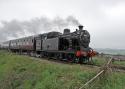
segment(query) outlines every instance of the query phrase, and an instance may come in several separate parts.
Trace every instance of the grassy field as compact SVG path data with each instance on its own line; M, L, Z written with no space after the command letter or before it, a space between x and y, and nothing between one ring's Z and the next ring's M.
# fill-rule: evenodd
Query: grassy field
M109 75L107 77L104 81L105 82L101 85L103 86L102 89L125 89L125 73L123 72L114 72Z
M88 85L86 89L125 89L125 73L121 72L110 72L110 73L103 76L104 77L98 80L97 78L96 81L91 84L89 87Z
M98 67L94 67L86 65L74 64L67 64L54 62L46 60L38 60L38 58L34 58L26 56L18 55L6 52L7 51L0 51L0 89L77 89L94 76L95 76L97 72L99 69ZM101 80L96 83L95 82L95 87L88 88L91 89L125 89L125 73L111 73L111 75L107 76L106 77L106 78ZM101 65L106 62L104 60L97 57L94 58L94 63Z
M107 63L108 59L109 58L100 57L98 56L97 58L97 56L93 58L94 65L101 66ZM125 61L113 61L112 63L115 65L125 66Z
M41 61L36 60L32 60L34 59L30 57L25 56L21 56L6 52L0 51L0 89L77 89L88 80L93 77L96 73L98 69L97 68L85 66L77 64L66 64L58 63L41 59ZM38 58L33 58L35 59L37 59Z
M108 74L107 72L105 76L104 74L105 77L101 79L102 81L99 80L99 81L96 82L95 80L94 84L91 84L95 87L93 88L92 89L125 89L125 72L109 72ZM105 64L106 62L107 64L107 62L106 58L102 57L97 56L99 57L94 57L93 60L95 65L97 65L101 66ZM121 66L125 66L125 61L114 61L113 64L120 65ZM87 89L91 89L90 87Z
M95 57L93 57L93 59L94 65L101 66L107 63L108 59L107 61L106 58L97 56Z

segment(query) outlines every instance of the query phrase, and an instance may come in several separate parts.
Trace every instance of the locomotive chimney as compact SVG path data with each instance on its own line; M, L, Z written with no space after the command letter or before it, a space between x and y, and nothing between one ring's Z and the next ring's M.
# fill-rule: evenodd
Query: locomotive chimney
M83 27L85 27L81 25L77 26L79 27L79 30L83 30Z

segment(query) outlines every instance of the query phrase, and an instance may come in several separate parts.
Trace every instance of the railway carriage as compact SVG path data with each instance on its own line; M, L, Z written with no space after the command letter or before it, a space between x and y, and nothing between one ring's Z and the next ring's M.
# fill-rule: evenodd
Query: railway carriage
M18 51L18 52L23 51L35 51L34 41L35 43L35 41L33 36L29 36L29 37L22 38L13 40L10 40L10 44L9 49L15 52Z

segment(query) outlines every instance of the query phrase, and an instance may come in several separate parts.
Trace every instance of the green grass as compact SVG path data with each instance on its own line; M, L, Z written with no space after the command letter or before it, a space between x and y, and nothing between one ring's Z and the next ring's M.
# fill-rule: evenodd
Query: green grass
M95 79L97 80L91 84L91 85L86 87L86 89L125 89L125 73L119 72L112 72L112 73L104 75L103 78L99 79Z
M113 64L124 66L125 66L125 61L114 61Z
M125 73L121 72L115 72L111 73L111 74L107 76L107 79L106 77L102 85L102 89L125 89Z
M103 57L102 57L97 56L93 57L94 66L95 65L101 66L107 63L107 60Z
M94 76L95 76L97 72L99 69L96 67L91 67L86 65L74 64L67 64L59 63L51 61L45 60L36 60L39 58L34 58L26 56L18 55L4 51L0 51L0 89L77 89L87 82L89 80ZM89 89L125 89L125 73L119 72L111 72L102 77L104 78L98 80L98 81L93 82L93 88L91 84L88 88ZM93 60L96 65L102 65L107 62L106 61L104 58L99 57L94 57Z
M41 61L35 60L33 60L38 58L32 58L27 56L23 56L17 55L3 51L0 51L0 89L77 89L83 84L90 79L95 75L98 69L93 67L94 68L90 68L90 67L77 64L68 64L58 63L41 59Z
M93 58L94 65L102 66L103 65L107 63L108 61L108 59L104 57L96 56L94 57ZM125 61L113 61L112 63L117 65L124 66L125 66Z
M88 87L87 85L88 88L86 89L125 89L125 72L108 72L110 73L106 73L105 77L104 75L103 78L96 81L90 86ZM98 57L94 57L93 60L95 65L97 65L101 66L105 64L106 62L107 64L107 60L104 58L100 57L96 56ZM125 62L123 61L114 61L113 64L122 65L120 66L125 66ZM92 86L94 87L91 87Z

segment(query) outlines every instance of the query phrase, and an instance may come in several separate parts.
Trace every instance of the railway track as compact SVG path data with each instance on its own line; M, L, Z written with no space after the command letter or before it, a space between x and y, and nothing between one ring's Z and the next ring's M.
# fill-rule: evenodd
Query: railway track
M108 60L107 64L102 65L102 66L90 63L85 64L87 63L85 63L80 65L85 65L89 67L97 67L101 69L104 69L110 66L110 69L112 69L112 71L119 71L117 72L122 71L120 72L124 71L123 72L125 71L125 66L123 66L111 64L111 62L115 61L119 61L114 59L117 59L117 57L111 56L107 57L106 58L105 56L106 60ZM42 58L42 59L38 57L32 57L30 56L32 59L37 58L36 60L41 60L39 61L44 60L48 60L48 61L60 63L74 65L72 64L76 64L77 63L69 62L68 62L64 60L58 60L54 58ZM123 59L122 58L122 60L123 60Z
M41 59L41 58L31 57L31 59L33 59L34 60L35 59L35 60L42 61L42 60L47 60L52 62L55 62L55 63L68 64L68 65L76 65L76 63L68 62L63 60L57 60L52 58L43 58ZM86 64L86 63L85 64L80 64L82 66L84 67L85 66L92 68L94 67L100 68L100 66L99 65L95 65L90 63L89 64ZM79 64L79 63L78 64Z

